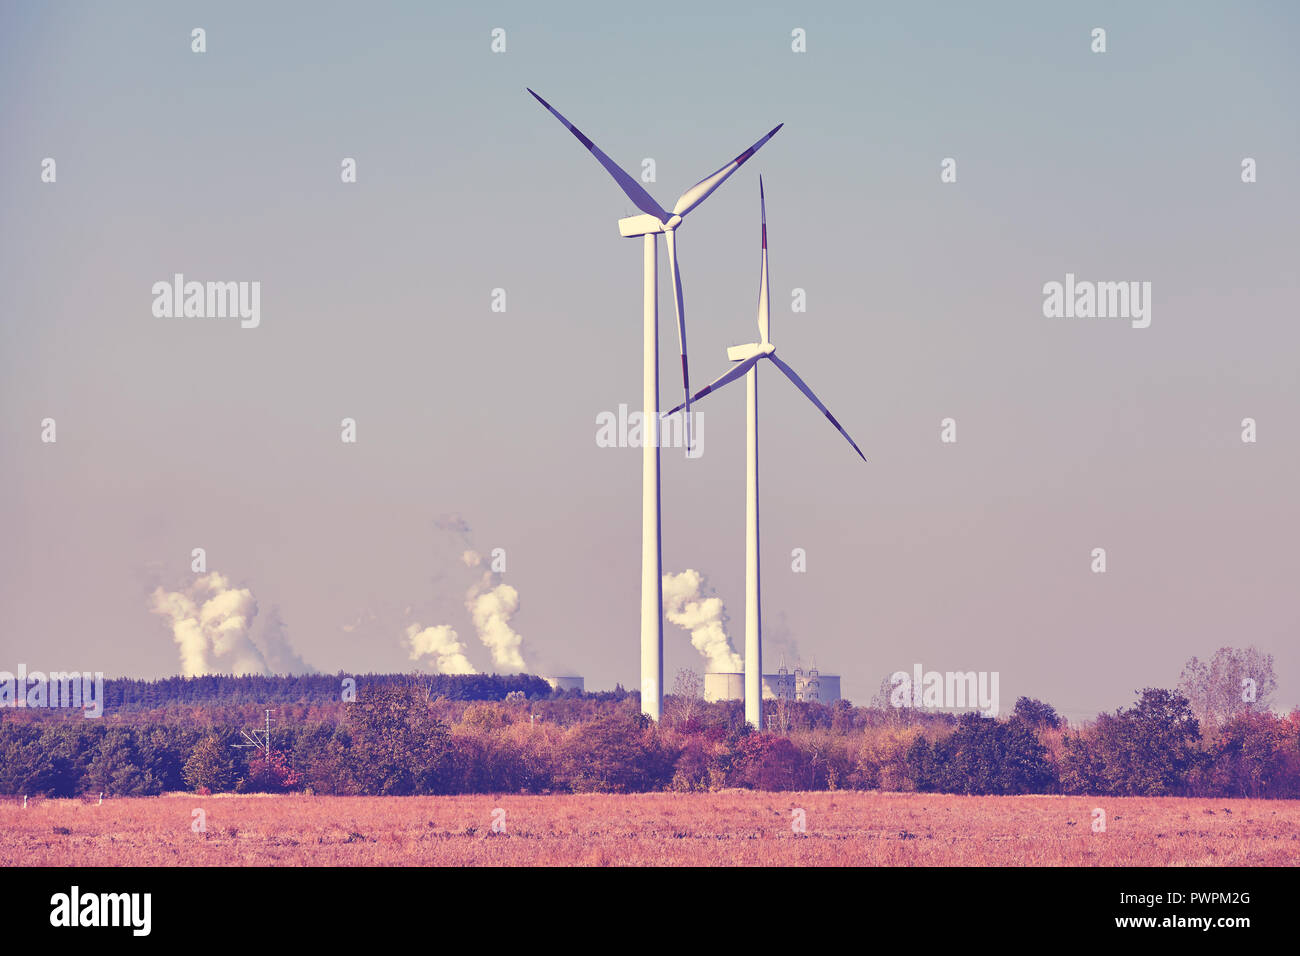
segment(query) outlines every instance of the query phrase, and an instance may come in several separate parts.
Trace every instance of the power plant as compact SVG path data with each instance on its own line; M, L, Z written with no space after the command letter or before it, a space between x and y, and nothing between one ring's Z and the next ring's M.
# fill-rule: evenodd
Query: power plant
M816 702L824 704L832 704L841 698L841 676L820 673L815 665L806 671L798 665L791 671L783 663L776 674L763 674L762 685L762 698L766 700L773 699L783 699L794 702ZM706 701L713 702L732 700L743 700L745 696L744 673L717 672L704 674L704 696Z

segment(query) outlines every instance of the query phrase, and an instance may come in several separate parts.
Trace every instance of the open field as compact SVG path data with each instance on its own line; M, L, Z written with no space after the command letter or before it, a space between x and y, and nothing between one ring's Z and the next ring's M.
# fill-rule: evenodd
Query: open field
M415 797L198 796L183 794L88 803L77 800L33 800L27 808L11 798L0 804L0 860L6 865L735 865L1291 865L1300 864L1300 802L1185 798L993 797L847 792L777 793L726 791L706 794L534 795ZM806 835L794 835L791 824L796 807L806 812ZM1106 810L1106 833L1092 833L1093 808ZM193 833L194 809L205 810L206 833ZM505 810L505 833L492 833L495 808Z

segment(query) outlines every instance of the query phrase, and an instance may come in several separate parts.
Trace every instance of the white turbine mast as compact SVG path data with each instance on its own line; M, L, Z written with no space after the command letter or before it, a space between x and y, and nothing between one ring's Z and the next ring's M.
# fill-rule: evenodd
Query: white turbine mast
M685 443L688 453L691 448L689 380L683 296L676 244L676 230L690 212L698 206L781 128L781 123L730 162L683 193L670 214L643 187L541 96L530 89L526 90L553 115L591 152L642 214L618 220L619 234L626 238L643 237L643 451L641 633L641 691L642 711L657 722L661 713L663 673L662 657L663 631L661 527L660 500L657 291L657 235L665 235L674 290L674 298L685 401Z
M761 360L768 359L788 377L801 392L825 415L865 462L862 451L828 409L789 365L776 356L770 337L768 257L764 190L760 176L760 201L762 228L762 245L758 316L759 342L727 348L728 358L737 364L692 396L695 401L744 375L747 387L746 525L746 604L744 664L745 668L745 707L746 721L761 730L762 698L761 610L759 539L757 367ZM668 413L673 415L681 405Z

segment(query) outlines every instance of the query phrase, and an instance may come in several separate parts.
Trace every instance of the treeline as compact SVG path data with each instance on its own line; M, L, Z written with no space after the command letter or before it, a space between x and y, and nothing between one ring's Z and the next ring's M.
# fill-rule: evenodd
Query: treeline
M273 724L269 753L239 748L239 726L178 720L150 725L75 719L58 721L0 720L0 792L8 794L137 796L173 791L299 791L323 794L700 791L737 787L770 790L873 789L984 794L1063 793L1300 798L1300 711L1284 718L1265 712L1240 713L1203 731L1184 694L1162 689L1144 689L1134 705L1075 730L1065 727L1050 705L1022 697L1006 719L851 706L768 702L767 714L782 732L759 732L746 725L739 702L709 704L692 697L669 696L659 725L642 718L636 695L534 699L513 691L505 701L471 701L437 695L419 681L360 682L358 699L343 705L339 717Z
M318 674L267 676L214 675L143 680L123 678L106 679L104 683L104 710L160 709L176 706L253 703L269 707L292 703L343 704L348 679L358 688L366 683L391 682L397 675L350 675L341 673L334 675ZM507 675L487 674L457 675L416 674L399 678L435 695L454 700L503 700L508 693L517 692L529 697L544 697L552 694L551 686L543 678L522 674Z

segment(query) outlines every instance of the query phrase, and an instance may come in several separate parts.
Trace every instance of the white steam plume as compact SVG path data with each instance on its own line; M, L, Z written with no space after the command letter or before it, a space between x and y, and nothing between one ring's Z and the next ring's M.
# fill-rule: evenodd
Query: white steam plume
M440 625L423 628L417 623L406 627L406 641L410 649L410 658L417 661L426 657L432 658L430 665L434 673L449 674L473 674L477 672L465 655L465 648L454 629L448 625Z
M663 579L663 602L666 616L670 622L690 632L691 644L706 658L706 671L735 673L743 670L743 658L732 649L726 633L727 616L724 604L716 595L705 595L708 588L706 578L698 571L689 569L678 574L666 574Z
M289 645L277 614L260 636L262 646L251 636L251 626L259 608L249 588L233 588L221 573L213 572L196 579L188 590L167 591L158 586L151 597L150 611L168 619L180 653L183 676L199 676L218 673L269 675L283 668L307 667Z
M464 517L454 512L438 517L434 523L438 530L454 536L461 564L479 577L466 592L465 604L480 640L490 653L493 667L503 673L520 672L527 666L522 651L523 638L510 624L519 606L519 595L514 587L502 583L502 572L488 566L488 558L473 547L471 527ZM455 638L455 632L445 625L445 629ZM463 647L458 644L458 652L463 657Z
M499 573L487 571L467 593L466 606L471 615L480 640L490 651L494 666L502 672L518 672L524 670L526 666L522 653L522 636L513 630L510 623L519 606L518 592L514 587L501 583Z

